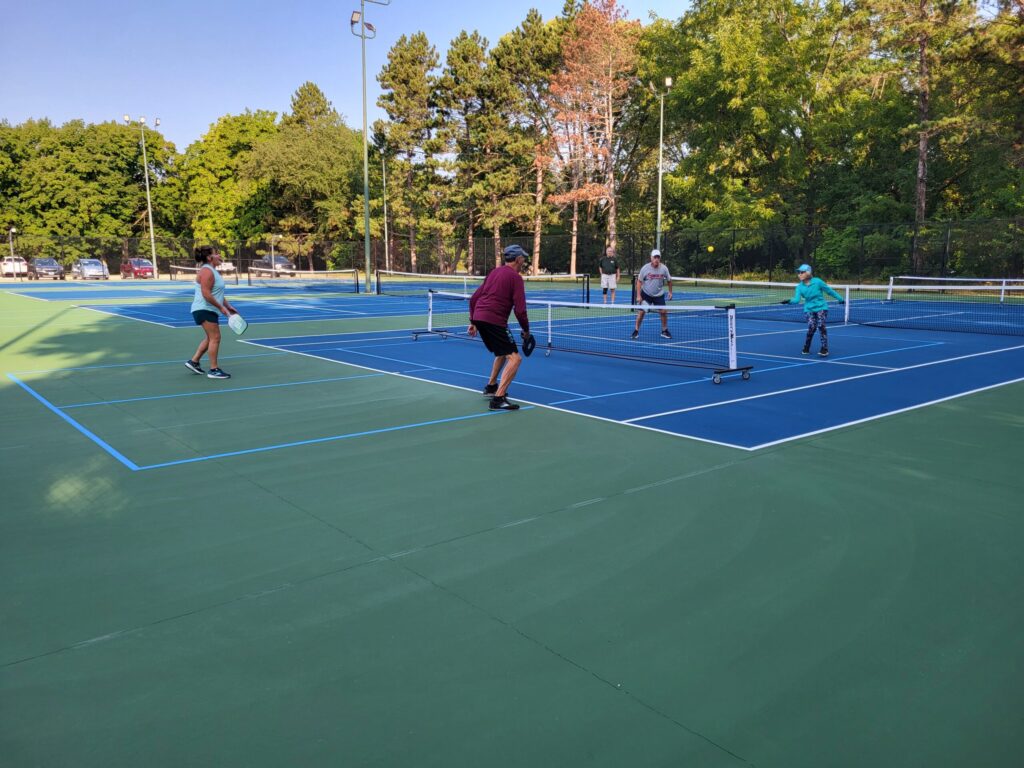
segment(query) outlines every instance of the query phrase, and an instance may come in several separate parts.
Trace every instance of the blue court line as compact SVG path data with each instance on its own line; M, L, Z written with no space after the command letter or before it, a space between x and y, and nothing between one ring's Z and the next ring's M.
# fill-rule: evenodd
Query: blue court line
M301 385L349 380L383 376L383 373L375 373L350 376L336 377L263 385L259 385L183 393L178 393L155 396L148 396L102 401L89 402L57 406L63 410L74 408L125 403L131 402L166 399L217 394Z
M467 415L358 432L313 439L228 452L143 466L135 468L141 471L236 456L270 451L279 449L337 441L422 427L467 420L497 415L503 411L487 411ZM530 410L531 406L526 406L519 410Z
M139 362L60 368L23 371L14 372L21 375L61 372L128 367L136 367L173 364L184 364L184 358L146 362ZM284 355L289 353L285 351L260 353L240 355L220 356L220 360Z
M64 413L54 405L13 374L7 373L8 377L42 404L100 447L110 455L132 471L139 471L141 468L85 427Z

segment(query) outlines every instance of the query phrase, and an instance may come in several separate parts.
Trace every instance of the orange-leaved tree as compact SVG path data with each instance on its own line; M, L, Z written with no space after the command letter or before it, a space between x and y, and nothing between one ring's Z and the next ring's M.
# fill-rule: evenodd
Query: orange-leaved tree
M596 203L605 205L609 244L615 247L617 214L615 161L616 155L616 122L633 80L637 56L636 47L640 29L639 22L628 21L615 0L590 0L574 18L563 45L563 66L551 79L550 94L556 126L549 148L552 170L562 185L562 191L548 198L551 203L564 207L572 205L572 237L570 271L575 272L580 203Z

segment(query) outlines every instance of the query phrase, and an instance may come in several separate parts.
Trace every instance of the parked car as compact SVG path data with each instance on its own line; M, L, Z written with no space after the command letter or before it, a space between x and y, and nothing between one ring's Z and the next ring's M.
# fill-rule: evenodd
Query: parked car
M51 279L56 280L65 280L65 271L60 262L53 258L41 257L33 260L29 263L27 276L29 280Z
M109 279L109 271L106 265L103 261L96 259L87 259L76 259L71 268L71 275L73 278L86 279L101 279L105 280Z
M268 257L268 256L252 261L251 268L263 270L270 270L277 274L286 274L294 277L296 269L295 265L285 257L281 256Z
M137 279L156 278L156 273L152 262L148 259L135 257L137 258L123 258L120 266L120 271L122 279L132 278Z
M232 262L226 261L222 261L217 270L222 274L233 274L237 271L235 266Z
M19 256L5 256L2 262L2 276L7 277L19 277L28 274L28 265L25 259Z

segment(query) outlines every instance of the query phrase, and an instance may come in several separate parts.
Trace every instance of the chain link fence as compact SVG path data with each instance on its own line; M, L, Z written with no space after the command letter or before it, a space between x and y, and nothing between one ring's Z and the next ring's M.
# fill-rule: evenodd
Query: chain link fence
M719 229L691 229L663 232L660 251L673 274L741 279L791 280L796 267L805 260L829 280L848 282L884 282L893 274L956 277L1024 277L1024 219L867 225L820 229L806 235L778 227ZM330 240L314 236L273 235L236 243L182 238L157 238L157 273L166 277L172 265L192 266L195 249L206 244L218 248L240 273L272 256L285 258L297 269L365 269L364 242ZM531 234L505 237L443 238L436 235L420 235L414 241L393 232L387 243L377 237L371 241L370 268L445 274L459 272L485 274L499 263L501 249L516 243L532 254L535 240ZM26 258L53 257L68 267L78 258L96 258L105 261L112 275L118 274L123 259L152 257L148 238L44 237L18 234L13 243L16 254ZM574 246L571 234L550 234L540 237L540 271L550 273L571 272L575 252L575 272L594 274L608 244L605 233L586 231L579 233ZM624 273L633 275L647 261L655 239L652 235L625 232L617 237L616 252Z

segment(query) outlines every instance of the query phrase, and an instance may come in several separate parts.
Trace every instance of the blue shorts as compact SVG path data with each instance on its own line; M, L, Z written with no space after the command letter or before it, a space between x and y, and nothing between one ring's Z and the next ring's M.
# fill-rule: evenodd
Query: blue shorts
M216 324L219 322L219 315L215 312L208 310L196 310L191 313L197 326L202 326L204 323L209 322Z
M664 293L656 297L650 296L641 289L641 301L646 301L648 304L656 306L666 306L666 298Z

